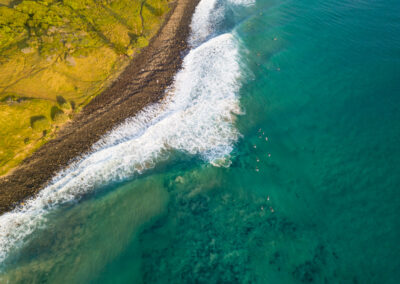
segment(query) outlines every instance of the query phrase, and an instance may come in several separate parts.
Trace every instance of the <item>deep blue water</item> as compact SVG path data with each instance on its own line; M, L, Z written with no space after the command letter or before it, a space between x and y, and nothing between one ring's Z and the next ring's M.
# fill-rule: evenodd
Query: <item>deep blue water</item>
M233 111L230 107L238 101L241 111L233 115L228 125L223 124L229 116L209 122L197 118L191 127L194 137L185 132L168 140L172 145L161 150L169 155L155 157L150 169L99 182L84 196L57 206L19 245L11 249L3 261L0 280L16 283L400 283L400 1L383 1L327 0L323 1L259 0L255 2L201 0L209 3L217 13L207 20L212 26L201 40L195 41L194 47L210 48L212 44L229 45L233 36L238 55L236 65L229 61L232 55L218 62L218 56L229 51L216 49L209 69L200 74L196 92L211 92L212 96L205 100L211 116L222 110ZM210 99L224 92L234 92L236 97L227 97L228 105ZM212 82L211 90L219 90L216 94L206 88L213 77L206 74L217 70L222 77ZM234 78L238 87L227 88L233 84L228 78L238 65L241 71ZM176 142L178 138L193 142L199 149ZM192 56L202 62L207 56L200 52ZM220 134L233 139L210 139ZM202 96L198 95L192 100L200 104ZM184 122L193 117L184 115L179 118Z

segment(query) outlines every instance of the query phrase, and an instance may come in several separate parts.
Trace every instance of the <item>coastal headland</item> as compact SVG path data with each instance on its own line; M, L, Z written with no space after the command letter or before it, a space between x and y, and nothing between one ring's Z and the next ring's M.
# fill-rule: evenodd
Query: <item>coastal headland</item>
M190 30L190 20L199 0L176 0L172 5L171 9L158 33L152 38L148 46L143 49L139 55L135 56L123 72L107 89L92 100L72 121L68 123L58 132L56 137L45 144L31 156L23 161L20 166L8 175L0 179L0 214L11 210L26 199L33 196L50 181L55 174L70 164L73 160L90 151L92 145L96 142L105 134L126 119L133 116L146 106L162 99L167 87L171 85L177 70L181 67L182 59L182 54L187 48L187 40Z
M158 32L171 8L171 1L167 0L64 0L22 1L0 0L0 177L9 174L25 159L30 156L44 144L55 138L60 128L70 121L95 97L109 87L112 83Z

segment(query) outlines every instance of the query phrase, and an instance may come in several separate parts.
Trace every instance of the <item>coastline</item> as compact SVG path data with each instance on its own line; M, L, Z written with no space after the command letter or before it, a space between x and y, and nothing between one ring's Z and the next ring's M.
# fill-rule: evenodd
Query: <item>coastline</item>
M54 139L44 145L10 174L0 178L0 215L12 209L26 199L32 197L45 186L56 173L69 165L73 160L90 151L92 145L96 142L105 134L126 119L133 116L145 107L162 99L165 93L165 89L172 84L176 72L180 69L182 62L181 53L187 49L187 40L190 30L191 18L199 0L176 0L159 31L152 39L147 47L143 49L140 55L135 57L117 79L102 93L96 97L78 114L74 120L63 127Z

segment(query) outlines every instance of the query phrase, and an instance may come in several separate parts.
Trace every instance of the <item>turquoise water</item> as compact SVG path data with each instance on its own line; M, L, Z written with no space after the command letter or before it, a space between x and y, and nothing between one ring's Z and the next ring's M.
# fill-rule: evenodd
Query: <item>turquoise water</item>
M180 78L183 83L199 77L191 103L201 106L203 92L213 95L204 99L206 108L195 109L196 114L204 112L208 117L189 115L192 109L185 106L176 130L169 132L155 123L138 136L126 131L113 141L124 145L153 131L154 137L163 136L169 146L156 147L154 140L145 139L138 153L129 161L126 149L105 147L103 155L95 163L99 168L83 167L83 177L74 175L71 182L61 181L58 191L68 187L81 189L51 198L61 200L53 208L49 203L30 211L21 211L21 216L41 216L34 225L17 224L0 239L3 255L0 282L9 283L400 283L400 146L400 2L339 0L313 1L220 1L203 0L215 14L194 24L193 51L185 66L191 76ZM211 58L202 73L190 68ZM20 227L26 232L17 243L14 239ZM159 119L173 129L176 120ZM178 80L177 94L186 86ZM83 180L81 185L73 184L79 177ZM220 112L237 113L220 117ZM0 226L6 227L3 215Z

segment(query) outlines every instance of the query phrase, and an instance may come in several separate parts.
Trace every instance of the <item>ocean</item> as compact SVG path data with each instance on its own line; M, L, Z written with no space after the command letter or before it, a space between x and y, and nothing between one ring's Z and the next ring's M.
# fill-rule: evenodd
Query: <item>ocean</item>
M91 152L57 175L40 194L15 210L0 217L0 283L400 283L400 1L332 0L201 0L192 19L188 53L184 55L183 66L162 102L148 107L137 116L129 119L94 145Z

